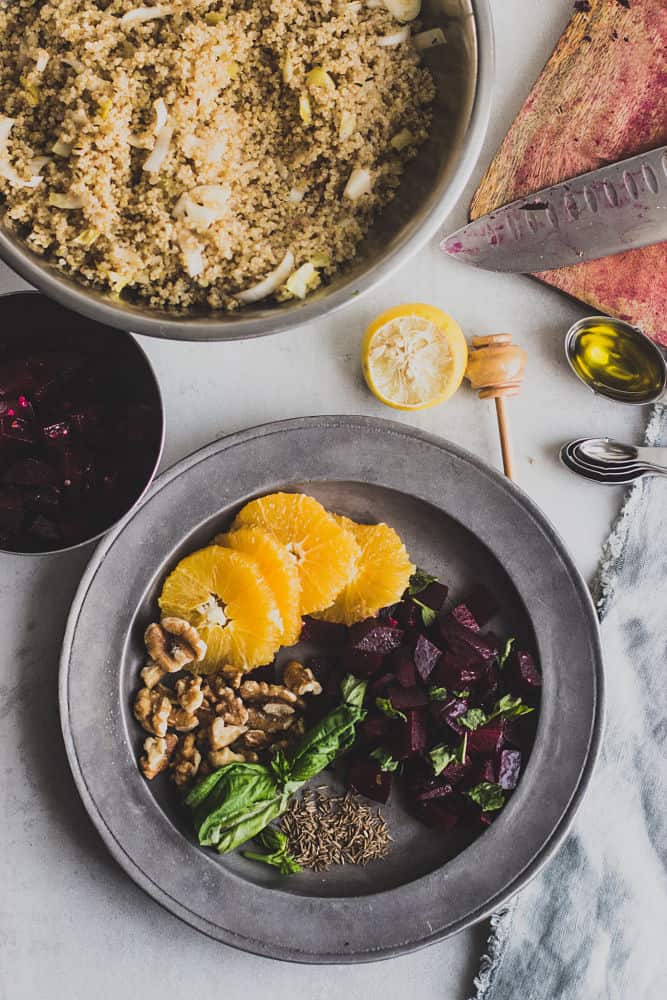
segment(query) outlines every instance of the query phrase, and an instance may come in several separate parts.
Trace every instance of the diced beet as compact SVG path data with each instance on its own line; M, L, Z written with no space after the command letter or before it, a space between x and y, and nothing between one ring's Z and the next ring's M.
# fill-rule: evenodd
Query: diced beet
M345 641L347 637L347 627L344 625L318 620L307 616L304 620L301 634L300 641L309 641L317 645L329 648L342 645Z
M411 598L407 597L396 607L395 615L400 627L407 629L416 627L421 621L421 611Z
M392 721L386 715L369 715L358 727L361 739L367 744L372 745L383 741L387 736L391 728Z
M499 758L499 763L497 783L505 790L510 790L516 787L519 779L521 768L521 752L517 750L506 749L501 751Z
M448 809L446 803L435 801L426 802L422 804L419 811L419 815L427 825L446 833L450 831L456 826L459 821L459 816Z
M446 766L441 773L440 777L445 780L451 785L457 785L465 779L469 772L471 765L469 756L464 763L452 763Z
M398 682L402 687L409 688L414 687L417 683L417 676L415 664L411 653L402 646L388 657L387 662L391 667L394 672Z
M41 540L48 542L56 542L60 540L61 536L61 531L58 525L52 520L39 513L33 520L29 528L30 533Z
M387 801L391 789L392 777L391 772L381 770L379 763L370 757L358 757L351 762L348 773L348 786L354 789L368 798L383 804Z
M438 662L431 676L431 682L450 690L456 691L464 689L481 678L484 671L484 662L473 651L469 649L462 654L457 654L447 651Z
M55 486L44 486L30 491L26 491L24 495L24 501L26 509L38 513L42 513L53 516L54 511L57 510L60 503L60 492Z
M389 688L388 696L393 706L400 710L424 708L429 704L429 699L423 689L417 687L405 688L399 685L395 685Z
M25 458L13 464L3 475L3 481L9 484L20 486L38 487L54 485L58 479L52 467L39 459L33 458Z
M371 618L352 626L349 630L349 644L351 648L360 652L386 655L399 647L403 639L403 631L389 626L375 618Z
M432 702L430 706L430 710L432 717L436 719L440 724L449 726L456 734L461 735L464 733L465 729L457 720L468 711L469 704L467 699L461 699L454 697L442 702Z
M420 791L430 786L434 780L433 770L431 762L422 756L416 756L406 760L403 767L402 776L408 790L413 797Z
M496 599L489 589L482 584L476 584L468 594L466 599L466 603L472 614L482 628L498 613L498 604Z
M529 691L541 688L542 684L542 678L538 670L531 654L525 651L517 651L512 657L511 665L513 673L517 680L517 683L525 690Z
M447 617L439 621L440 634L447 643L450 650L455 653L461 653L468 649L474 650L484 660L495 658L499 652L499 645L495 638L490 636L485 636L466 627L449 614Z
M435 611L439 613L442 609L446 601L448 593L448 587L438 581L434 581L426 586L422 591L415 595L420 602Z
M402 760L420 753L426 749L427 743L427 728L426 721L427 717L425 709L410 709L405 712L407 721L397 721L393 729L392 738L393 756L397 759Z
M422 633L418 638L414 648L414 663L417 671L422 681L426 683L441 656L441 650L424 635Z
M490 812L481 812L479 816L480 821L483 825L488 826L492 825L498 815L498 811L492 811Z
M501 718L497 718L483 726L470 732L468 740L468 751L487 754L500 750L506 738L506 722Z
M375 695L379 693L384 694L387 688L397 680L394 674L389 672L383 672L371 680L368 689L369 694Z
M480 632L480 625L469 608L465 603L461 603L452 609L451 614L456 620L465 627L475 632Z
M453 793L452 785L447 782L438 780L432 783L431 786L420 791L415 795L416 801L423 802L445 798Z
M382 655L375 653L365 653L357 651L352 651L345 654L344 660L346 670L358 676L368 677L377 674L383 665L384 659Z
M42 426L42 434L47 444L60 444L65 443L71 438L71 426L67 420L59 421Z
M0 446L15 445L26 447L34 444L34 436L33 425L31 421L18 417L8 415L0 417Z
M11 537L19 531L22 525L23 519L23 500L20 491L12 486L0 486L0 532L3 537Z
M10 418L17 417L26 421L33 421L35 417L34 410L30 401L24 394L19 394L17 397L8 399L0 398L0 417L5 417Z
M483 782L498 783L498 767L494 756L485 756L476 761L473 766L468 779L470 784L475 785Z

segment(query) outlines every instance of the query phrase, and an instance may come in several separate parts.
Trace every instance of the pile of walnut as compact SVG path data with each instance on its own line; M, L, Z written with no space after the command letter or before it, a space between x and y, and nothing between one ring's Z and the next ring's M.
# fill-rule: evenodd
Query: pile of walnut
M242 673L223 670L213 675L202 676L183 669L203 660L207 647L194 627L182 619L168 617L147 627L144 638L149 659L141 674L144 685L137 693L134 703L134 716L149 735L145 740L138 766L149 781L167 768L174 783L184 790L197 776L201 777L217 768L234 761L256 761L276 747L285 747L302 735L305 729L303 715L306 705L303 696L320 694L322 689L309 668L294 660L286 664L282 685L245 678ZM162 684L163 677L178 674L173 687Z

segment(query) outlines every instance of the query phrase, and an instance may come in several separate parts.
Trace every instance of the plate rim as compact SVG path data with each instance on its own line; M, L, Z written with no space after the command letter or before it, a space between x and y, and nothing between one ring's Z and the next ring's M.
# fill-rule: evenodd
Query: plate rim
M82 576L71 606L64 635L59 666L59 707L62 733L69 764L77 789L89 816L106 847L123 870L153 899L184 922L217 941L261 956L307 964L350 964L376 961L412 952L453 935L487 917L524 887L553 857L568 833L591 778L599 754L604 722L605 688L603 657L598 618L588 586L551 521L525 492L475 455L442 437L396 421L358 415L332 414L294 418L264 423L223 436L203 446L173 464L158 476L141 502L99 542ZM153 497L170 483L213 455L261 436L316 427L331 429L332 426L396 434L422 441L472 465L510 495L539 526L561 559L591 626L588 637L593 655L595 675L594 702L591 714L591 726L584 758L576 784L554 830L531 859L504 888L462 918L435 932L382 948L340 953L316 953L272 944L236 934L231 928L220 928L173 897L150 877L128 853L107 824L87 784L77 756L74 738L69 725L68 687L70 654L81 610L95 575L107 552L133 519Z

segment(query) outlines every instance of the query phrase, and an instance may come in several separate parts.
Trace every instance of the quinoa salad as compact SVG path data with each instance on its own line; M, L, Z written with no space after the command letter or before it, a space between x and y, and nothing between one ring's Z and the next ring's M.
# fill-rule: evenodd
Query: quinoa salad
M234 309L259 300L304 298L349 261L380 210L394 197L406 164L428 137L435 84L421 57L423 49L444 40L441 32L422 30L419 0L182 0L142 5L138 0L0 0L0 211L4 227L79 282L157 309Z

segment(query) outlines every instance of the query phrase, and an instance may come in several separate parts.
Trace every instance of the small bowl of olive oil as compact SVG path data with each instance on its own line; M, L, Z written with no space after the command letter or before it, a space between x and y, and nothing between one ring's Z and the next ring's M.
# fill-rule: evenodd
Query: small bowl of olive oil
M565 345L567 359L576 376L594 392L619 402L641 405L653 404L664 394L667 383L667 364L659 347L637 328L621 320L604 316L592 316L580 320L571 327L566 336Z

